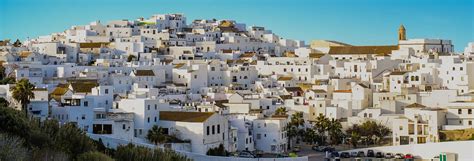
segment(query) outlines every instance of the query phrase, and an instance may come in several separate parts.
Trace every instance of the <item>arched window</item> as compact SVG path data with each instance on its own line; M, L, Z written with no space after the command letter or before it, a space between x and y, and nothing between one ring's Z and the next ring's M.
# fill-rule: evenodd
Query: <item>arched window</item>
M419 81L419 76L416 76L415 79L417 81Z

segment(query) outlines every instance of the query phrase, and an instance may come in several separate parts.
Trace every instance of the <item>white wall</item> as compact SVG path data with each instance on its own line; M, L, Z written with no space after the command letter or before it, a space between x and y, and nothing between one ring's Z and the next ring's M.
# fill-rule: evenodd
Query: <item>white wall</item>
M352 151L357 151L362 150L366 151L368 149L372 149L377 152L378 151L384 152L384 153L388 152L395 153L401 153L405 154L409 153L415 156L420 157L424 159L431 159L435 156L439 155L442 152L456 153L457 155L458 161L474 161L474 141L456 141L454 142L447 142L433 143L419 144L407 145L395 146L377 147L349 150Z

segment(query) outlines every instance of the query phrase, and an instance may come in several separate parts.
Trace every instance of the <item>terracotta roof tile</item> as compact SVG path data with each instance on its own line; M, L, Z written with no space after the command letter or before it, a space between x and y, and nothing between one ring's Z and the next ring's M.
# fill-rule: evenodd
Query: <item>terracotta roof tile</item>
M213 115L216 113L210 112L189 112L169 111L160 111L159 116L159 120L166 121L188 122L203 122L205 121Z
M135 72L135 76L155 76L154 72L152 71L154 70L136 70Z
M394 50L398 50L398 46L331 46L329 52L329 54L343 54L341 55L348 54L389 54Z

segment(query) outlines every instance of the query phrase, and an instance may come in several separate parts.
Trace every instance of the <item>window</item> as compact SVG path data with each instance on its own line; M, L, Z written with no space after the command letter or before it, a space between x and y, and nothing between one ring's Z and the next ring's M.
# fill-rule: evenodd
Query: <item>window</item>
M155 110L157 110L157 104L154 105Z
M105 94L108 94L109 92L109 90L107 89L105 89Z
M147 120L148 124L150 121L150 117L148 117Z
M88 107L88 101L84 101L84 106L87 107Z
M462 109L458 109L458 114L462 114Z
M472 120L468 121L468 125L472 125L472 121L470 121Z
M472 114L472 109L468 109L468 114Z
M126 129L126 125L124 123L122 126L122 129Z
M400 131L403 130L403 126L399 126L399 129Z
M207 126L207 135L210 135L210 128L211 127Z
M257 134L257 139L260 140L261 138L261 134Z
M215 132L215 127L216 126L212 125L212 133L214 136Z
M217 125L217 132L219 135L220 131L220 125Z
M96 114L96 119L105 119L105 114Z

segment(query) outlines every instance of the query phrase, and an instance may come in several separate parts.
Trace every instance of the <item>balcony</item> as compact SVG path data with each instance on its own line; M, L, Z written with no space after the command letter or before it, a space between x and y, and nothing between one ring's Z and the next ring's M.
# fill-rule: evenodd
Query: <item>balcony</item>
M63 102L59 105L64 106L81 106L81 100L79 99L64 99L64 102Z

